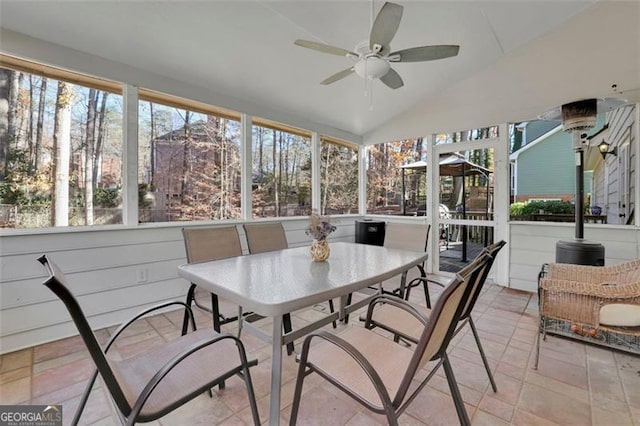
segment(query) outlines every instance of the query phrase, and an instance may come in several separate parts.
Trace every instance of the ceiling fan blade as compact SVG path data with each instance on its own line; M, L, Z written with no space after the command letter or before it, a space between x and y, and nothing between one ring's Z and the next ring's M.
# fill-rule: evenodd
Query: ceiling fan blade
M325 85L331 84L348 76L354 72L354 68L350 67L335 74L327 78L320 83L320 84Z
M458 55L460 46L456 45L437 45L433 46L425 46L410 48L390 53L388 59L392 62L413 62L428 61L446 58Z
M386 85L392 89L398 89L404 85L403 81L399 74L393 69L389 69L389 71L383 76L379 79Z
M303 47L311 49L325 53L331 54L339 56L347 56L351 55L358 56L356 53L348 51L348 50L325 44L311 41L298 39L299 40L295 40L294 44Z
M372 51L375 51L374 46L378 45L382 47L378 53L385 54L389 52L389 44L394 37L398 29L402 16L403 10L403 6L394 3L386 2L380 10L374 22L371 30L369 46Z

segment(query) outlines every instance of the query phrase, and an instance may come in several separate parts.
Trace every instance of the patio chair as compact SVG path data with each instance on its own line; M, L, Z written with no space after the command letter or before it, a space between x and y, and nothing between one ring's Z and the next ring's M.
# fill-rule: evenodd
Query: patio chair
M537 337L534 370L538 367L541 334L545 341L547 333L558 335L637 354L640 354L640 258L609 266L595 266L559 263L544 264L539 276L539 331Z
M389 222L386 224L383 247L419 251L426 251L430 229L430 225L418 224L410 224ZM410 271L405 271L399 276L393 277L380 283L379 286L370 286L368 290L379 290L385 294L392 294L404 299L408 300L411 288L423 284L426 298L428 306L430 307L430 300L427 285L427 281L421 281L411 278L407 284L407 277L410 273L414 278L416 274L421 278L427 279L427 275L425 271L423 262ZM347 304L352 303L352 293L347 296ZM349 320L348 314L344 319L346 324Z
M209 329L197 330L190 306L182 302L168 302L146 309L118 328L102 350L77 300L68 289L64 275L55 264L44 255L37 260L47 268L49 276L44 283L65 305L96 367L87 385L71 424L76 425L79 421L98 374L103 378L108 392L113 400L123 424L132 425L136 422L148 422L158 419L234 375L238 375L244 380L254 425L260 424L249 367L257 365L257 360L248 361L242 342L234 336L218 334ZM125 360L107 359L107 353L118 337L138 319L158 310L164 310L174 305L179 305L187 310L194 331Z
M488 254L473 262L473 267L465 270L465 276L458 274L444 290L436 303L428 322L417 312L415 317L424 324L419 340L414 350L398 344L367 328L351 326L338 336L325 331L315 332L305 338L299 360L299 365L292 407L290 425L296 425L304 380L314 372L373 412L385 415L389 425L398 425L398 418L437 372L438 367L443 366L460 423L464 425L470 424L446 351L471 291L474 277L487 260ZM411 313L415 310L405 301L396 297L385 295L393 298L399 307ZM429 361L436 361L435 365L424 379L419 379L421 370ZM421 381L415 386L417 380Z
M409 224L389 222L386 227L384 243L384 247L425 252L427 248L430 229L430 225L418 224ZM397 277L382 283L382 289L384 293L389 293L394 294L401 298L408 300L411 289L422 284L424 288L425 297L427 301L427 306L431 307L427 285L427 275L425 271L424 262L416 266L419 276L422 280L411 279L408 283L406 282L408 271L405 271L401 276L401 282L397 283ZM405 285L403 290L401 284L404 282Z
M412 312L397 309L397 301L385 295L380 295L370 302L365 320L365 327L370 328L379 327L393 333L396 343L401 338L406 342L410 342L416 344L419 340L425 321L429 322L431 315L430 309L416 305L412 305ZM468 323L470 327L494 392L497 392L497 387L494 379L471 314L495 259L500 250L506 245L506 241L500 241L484 249L472 263L459 272L462 275L466 275L469 268L473 269L476 262L483 257L487 259L480 271L475 277L469 299L466 303L454 335L460 332L463 327ZM445 284L430 280L429 282L445 287ZM420 320L415 316L420 315Z
M205 262L243 255L237 228L234 225L224 227L198 227L182 229L188 263ZM192 282L187 293L186 304L190 306L193 304L203 310L212 313L213 327L216 332L221 332L221 325L237 320L237 316L226 317L220 313L218 296L210 292L211 302L210 307L199 301L198 293L207 292ZM186 333L188 325L188 315L185 311L182 333Z
M271 222L267 223L243 224L247 240L248 248L250 253L254 254L280 250L288 248L288 244L283 226L280 222ZM292 332L292 326L290 313L283 316L283 328L285 333ZM287 344L287 352L290 356L294 351L294 344L292 342ZM329 299L329 304L330 312L333 313L334 309L333 301ZM336 328L336 323L334 320L333 327Z

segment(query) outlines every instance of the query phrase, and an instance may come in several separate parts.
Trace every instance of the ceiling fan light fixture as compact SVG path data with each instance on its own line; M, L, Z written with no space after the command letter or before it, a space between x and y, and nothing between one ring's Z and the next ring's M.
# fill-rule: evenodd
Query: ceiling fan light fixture
M390 68L389 62L383 59L376 57L370 57L362 60L356 63L354 67L356 74L363 78L376 79L381 77L387 74Z

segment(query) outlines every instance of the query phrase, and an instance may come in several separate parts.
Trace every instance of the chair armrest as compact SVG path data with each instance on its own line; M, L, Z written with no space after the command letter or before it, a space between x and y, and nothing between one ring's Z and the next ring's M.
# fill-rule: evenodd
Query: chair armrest
M119 327L109 339L106 344L104 348L104 352L106 353L117 338L122 332L136 321L142 317L148 314L157 310L163 309L169 306L174 305L181 305L186 308L194 329L195 331L195 321L191 307L185 303L180 301L170 301L168 302L162 303L148 308L140 312L126 322L119 326Z
M231 339L235 341L239 354L242 367L246 366L247 369L252 366L257 365L258 360L247 361L245 348L239 338L229 334L225 334L221 335L217 334L208 339L195 343L184 350L175 356L164 365L150 380L140 394L137 399L128 418L130 422L134 420L153 391L168 374L185 359L200 350L225 339Z
M420 283L430 283L435 284L441 287L446 287L447 283L443 283L433 279L426 277L417 277L413 279L407 284L407 287L412 286L418 285Z
M421 324L426 325L429 319L423 315L423 314L408 302L398 297L386 294L382 294L374 297L370 302L368 306L364 326L366 328L370 327L375 312L374 307L378 304L383 304L395 307L403 310L407 312L417 319Z

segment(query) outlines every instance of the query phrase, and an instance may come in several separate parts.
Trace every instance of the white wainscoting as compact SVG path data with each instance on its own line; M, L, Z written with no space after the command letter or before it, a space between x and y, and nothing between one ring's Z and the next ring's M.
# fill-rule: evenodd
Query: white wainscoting
M169 225L143 225L132 228L76 228L64 233L51 228L38 233L17 231L4 233L0 238L0 354L78 334L63 304L43 284L46 274L36 258L45 253L65 272L71 289L77 297L93 329L119 324L144 308L168 300L183 300L189 284L177 275L177 266L187 261L181 231L183 226L228 226L232 224L205 225L190 223L174 223ZM290 247L310 245L311 241L304 231L308 223L306 218L286 219L282 220ZM354 241L355 231L354 221L359 217L344 217L331 220L339 228L330 237L330 241ZM248 252L242 224L237 222L244 253ZM146 281L140 282L140 274L146 277Z
M0 354L78 334L63 306L42 283L46 275L35 259L43 253L48 254L67 275L71 289L77 296L94 329L118 324L143 308L164 301L184 298L189 283L177 276L177 266L186 262L181 231L182 226L229 226L229 223L212 225L185 223L147 225L131 228L71 229L67 232L49 229L36 234L18 231L4 233L0 238ZM533 292L537 290L537 276L542 264L555 261L555 245L558 240L572 239L574 234L573 223L511 222L509 226L509 242L501 254L507 264L510 287ZM640 229L628 226L586 225L585 238L605 245L606 265L613 264L640 257ZM290 247L310 245L310 238L304 234L307 218L286 219L282 220ZM349 216L332 219L339 229L331 236L330 241L355 241L355 221L362 217ZM247 252L246 241L241 223L236 223L245 253ZM375 217L375 220L404 221L405 218ZM141 270L146 272L146 282L137 282Z
M515 222L510 222L509 244L505 247L509 250L509 287L533 292L537 291L537 277L543 263L551 263L555 261L555 245L560 240L570 240L574 238L575 226L571 223ZM638 228L629 226L593 225L585 224L585 239L603 244L605 248L605 265L611 265L640 257L640 232Z

